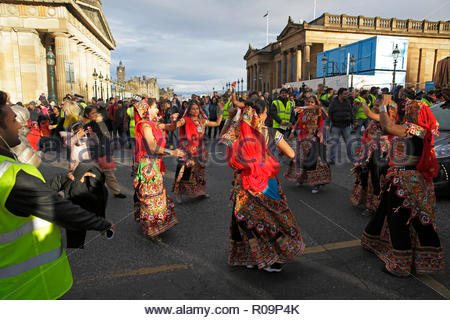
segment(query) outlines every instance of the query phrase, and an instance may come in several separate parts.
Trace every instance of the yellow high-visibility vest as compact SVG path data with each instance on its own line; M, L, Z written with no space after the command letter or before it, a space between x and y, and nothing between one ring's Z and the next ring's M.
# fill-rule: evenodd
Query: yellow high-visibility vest
M367 117L364 113L362 105L359 107L358 107L356 115L356 120L361 119L367 119ZM353 100L359 102L362 104L362 103L366 103L366 100L360 96L359 96Z
M135 138L135 122L134 113L134 109L132 106L127 109L127 114L130 120L129 125L130 138Z
M289 99L286 105L285 107L283 103L283 102L279 100L275 100L271 103L275 105L277 109L277 113L282 122L290 122L291 114L293 108L293 104ZM273 128L278 128L285 129L288 127L286 126L280 126L282 125L274 120L273 121Z
M30 217L20 217L9 212L5 205L9 195L16 181L16 175L21 170L40 179L45 181L38 169L31 165L18 163L8 157L0 156L0 299L13 299L17 300L28 299L57 299L67 292L73 284L73 279L69 263L61 242L61 236L59 228L54 224L36 217L32 215L32 208L30 208Z

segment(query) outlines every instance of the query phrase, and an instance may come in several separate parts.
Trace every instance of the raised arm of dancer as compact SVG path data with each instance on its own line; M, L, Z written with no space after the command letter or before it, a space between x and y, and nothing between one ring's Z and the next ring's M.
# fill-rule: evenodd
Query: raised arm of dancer
M369 107L368 107L366 103L363 103L363 111L366 116L372 120L374 120L380 122L380 114L377 114L371 111Z
M236 82L233 82L232 85L232 93L231 97L233 105L238 108L244 108L245 106L245 104L244 103L239 101L236 97L236 91L235 93L236 86Z
M399 136L401 137L406 136L407 133L404 126L400 125L396 125L389 117L387 111L387 106L389 102L390 99L383 97L382 105L380 107L380 122L381 126L386 133L393 135Z
M143 129L144 137L148 147L151 152L155 154L166 155L175 156L180 158L185 156L185 152L180 149L171 150L162 148L158 145L156 140L153 134L152 129L148 126L144 126Z

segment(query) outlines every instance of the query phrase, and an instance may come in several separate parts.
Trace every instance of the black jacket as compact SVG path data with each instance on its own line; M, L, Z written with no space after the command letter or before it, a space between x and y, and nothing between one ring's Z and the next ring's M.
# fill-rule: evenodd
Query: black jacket
M351 104L349 100L345 99L343 102L339 101L338 97L335 97L331 102L328 111L328 115L332 126L340 128L344 128L352 125L353 121L353 109Z
M91 212L85 210L66 199L61 198L49 185L38 178L20 170L16 176L16 181L5 203L5 208L11 213L20 217L28 217L32 215L72 230L92 230L103 231L111 228L111 223ZM13 155L4 149L0 149L0 154L14 161Z
M57 192L64 191L64 198L86 210L96 214L99 217L105 217L106 204L108 195L108 192L105 186L105 177L103 171L94 164L88 163L80 163L76 168L73 173L75 180L71 180L68 178L66 173L55 176L50 183L52 189ZM86 231L81 231L67 230L67 248L83 248L85 239ZM83 183L80 180L85 173L89 172L95 174L95 177L87 177Z

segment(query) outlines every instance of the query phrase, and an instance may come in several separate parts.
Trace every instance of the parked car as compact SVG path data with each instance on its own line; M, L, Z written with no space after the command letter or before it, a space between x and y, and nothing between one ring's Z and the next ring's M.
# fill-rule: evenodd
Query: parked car
M435 190L444 194L450 195L450 109L444 109L439 106L442 104L432 105L431 110L434 115L439 123L440 127L440 133L439 137L435 137L435 153L438 160L439 166L439 171L438 175L434 180Z

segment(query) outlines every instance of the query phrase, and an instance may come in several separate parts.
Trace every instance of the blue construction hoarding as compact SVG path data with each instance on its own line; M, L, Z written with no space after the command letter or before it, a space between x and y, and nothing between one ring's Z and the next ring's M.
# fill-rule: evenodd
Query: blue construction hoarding
M392 53L397 44L400 52L397 62L396 69L396 84L404 84L406 72L409 39L402 37L380 36L375 36L370 38L337 48L322 52L317 55L317 78L322 78L325 70L325 77L343 75L347 73L347 65L349 65L349 73L364 75L374 75L384 79L390 77L394 69L394 61ZM349 64L348 53L355 58L356 62L353 69ZM325 68L322 63L322 56L326 54L327 60Z

